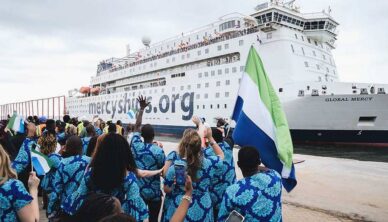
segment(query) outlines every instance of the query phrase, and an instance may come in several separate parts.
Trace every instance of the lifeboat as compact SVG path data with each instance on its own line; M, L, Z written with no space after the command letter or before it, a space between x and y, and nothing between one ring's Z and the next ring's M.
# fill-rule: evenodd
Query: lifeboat
M79 91L79 92L83 94L86 94L90 93L90 89L91 91L90 87L81 87Z
M100 92L100 87L94 87L96 88L91 88L90 90L90 94L91 93L94 95L98 95Z

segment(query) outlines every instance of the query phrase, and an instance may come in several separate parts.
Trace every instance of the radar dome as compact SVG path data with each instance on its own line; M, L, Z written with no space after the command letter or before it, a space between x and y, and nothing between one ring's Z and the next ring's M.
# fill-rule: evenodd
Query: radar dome
M143 37L142 38L142 42L145 46L149 47L151 42L151 39L149 37L145 36Z

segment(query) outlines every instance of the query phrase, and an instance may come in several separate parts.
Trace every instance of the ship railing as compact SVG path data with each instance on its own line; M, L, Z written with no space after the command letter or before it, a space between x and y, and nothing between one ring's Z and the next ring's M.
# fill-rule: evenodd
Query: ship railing
M118 67L113 68L109 70L109 72L113 72L121 70L127 68L153 61L173 55L199 48L217 43L236 38L244 36L250 34L254 33L259 32L259 26L255 26L253 27L252 27L240 30L236 30L235 32L229 32L225 34L215 37L211 39L206 39L203 41L190 45L176 49L174 49L164 53L151 56L145 59L130 63L126 65L121 65ZM101 72L100 77L102 74Z

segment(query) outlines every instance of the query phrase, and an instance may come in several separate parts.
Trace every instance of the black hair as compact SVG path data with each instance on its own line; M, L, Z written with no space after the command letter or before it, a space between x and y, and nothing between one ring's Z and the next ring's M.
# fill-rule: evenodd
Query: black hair
M244 146L239 150L238 155L238 159L237 163L241 170L245 178L246 177L251 176L257 173L258 169L258 167L261 163L260 155L258 150L254 147L250 146Z
M92 137L95 136L96 132L95 133L95 129L93 125L89 124L90 125L86 126L86 131L88 136Z
M212 131L212 135L214 139L217 142L215 143L219 143L223 142L223 136L221 131L217 128L212 127L211 129Z
M27 119L28 122L33 122L33 120L34 120L32 116L28 116Z
M56 124L55 120L51 119L47 119L46 124L46 129L49 133L54 135L56 134L55 130L56 128Z
M63 120L65 123L69 123L70 119L70 116L69 115L65 115L63 116Z
M155 134L154 129L150 124L146 124L142 126L141 130L141 134L145 141L148 142L152 142L154 138Z
M97 188L101 190L106 193L113 191L111 190L121 187L128 170L136 174L137 170L136 164L129 144L126 139L118 134L110 133L105 135L101 142L97 146L90 165L91 169L91 183Z
M67 139L66 144L66 146L65 151L63 155L63 157L67 157L79 155L82 155L82 150L83 152L82 145L82 140L77 136L71 136Z
M38 125L39 124L39 120L38 116L33 116L33 123L34 121L35 125Z
M121 126L122 124L121 120L118 120L116 123L116 124Z
M135 218L133 218L133 217L129 215L124 213L119 213L121 214L117 214L106 217L100 220L99 222L136 222Z
M88 120L84 120L86 121L83 121L83 126L86 127L90 125L90 122Z
M95 136L91 138L88 145L86 153L86 156L92 157L93 154L97 143L98 136Z
M111 133L116 133L117 129L115 124L114 123L110 123L108 127L108 132Z

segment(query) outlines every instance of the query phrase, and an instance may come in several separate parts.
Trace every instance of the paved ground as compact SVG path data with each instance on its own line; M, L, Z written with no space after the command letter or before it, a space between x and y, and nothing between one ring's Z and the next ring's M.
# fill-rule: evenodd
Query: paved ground
M388 163L370 162L366 162L354 160L295 154L294 159L303 163L296 164L296 169L298 181L297 187L290 193L283 192L283 213L284 221L362 221L387 221L388 215ZM166 143L164 145L166 154L176 147L176 143ZM241 179L241 172L236 168L237 177ZM44 212L41 210L41 221L45 221ZM234 154L236 160L238 150L236 148Z

